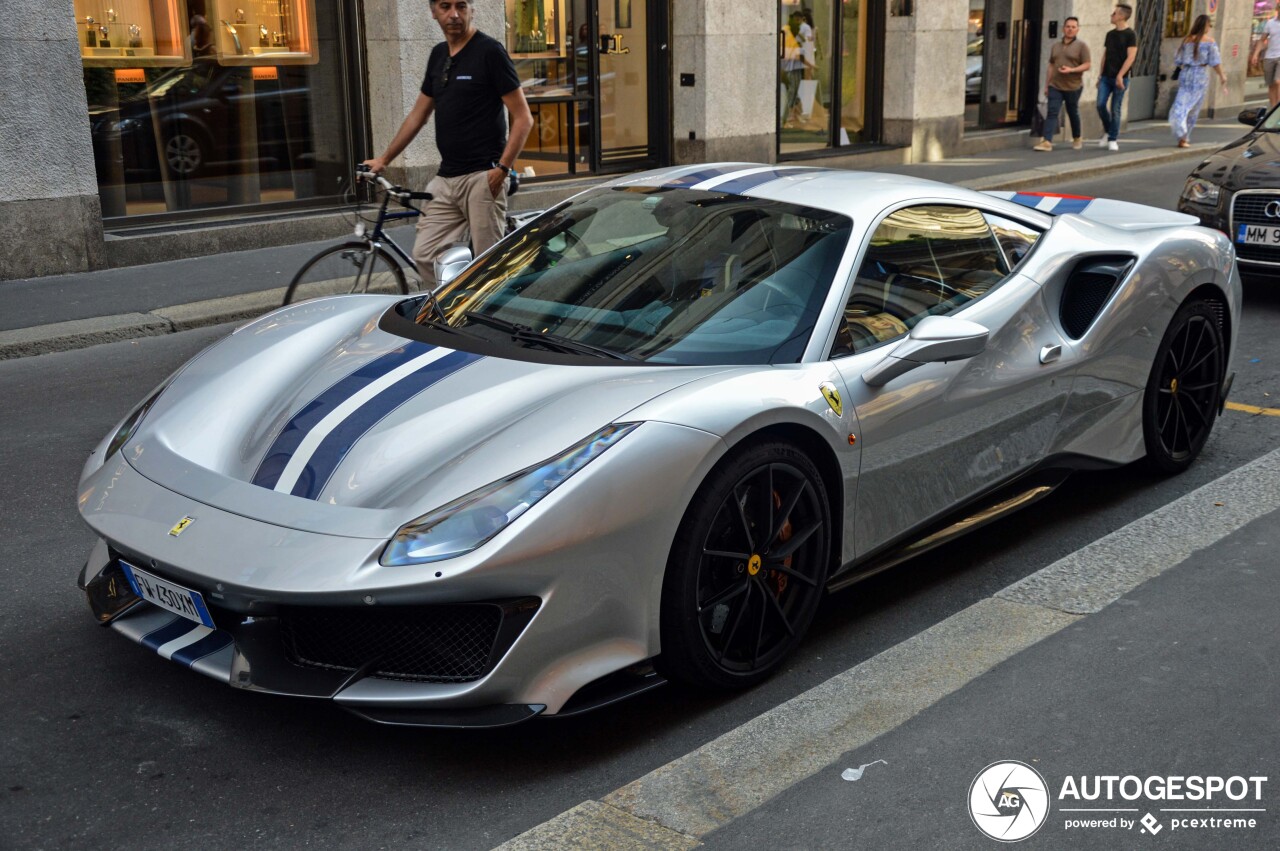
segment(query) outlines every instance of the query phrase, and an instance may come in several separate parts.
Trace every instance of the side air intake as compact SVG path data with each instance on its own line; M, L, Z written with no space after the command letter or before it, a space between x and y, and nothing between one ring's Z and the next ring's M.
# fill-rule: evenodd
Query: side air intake
M1134 265L1134 258L1127 256L1099 257L1087 258L1078 262L1070 274L1063 290L1060 312L1060 321L1067 335L1073 339L1080 339L1097 317L1102 308Z

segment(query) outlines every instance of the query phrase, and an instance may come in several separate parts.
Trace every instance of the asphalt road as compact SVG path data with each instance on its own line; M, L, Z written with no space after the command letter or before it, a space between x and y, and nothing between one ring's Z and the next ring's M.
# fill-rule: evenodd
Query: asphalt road
M0 604L0 650L7 661L0 711L5 720L0 757L0 845L17 848L330 847L488 848L577 804L601 796L924 629L1105 534L1268 451L1280 441L1280 418L1227 412L1198 463L1181 477L1161 480L1132 469L1078 475L1053 496L1018 515L826 600L806 644L783 673L747 694L721 698L670 687L586 717L488 732L398 730L375 727L332 707L238 692L181 669L94 625L73 580L93 540L75 512L75 484L86 453L127 409L176 366L225 331L224 327L0 363L0 395L5 407L0 476L10 483L0 519L0 563L9 591ZM1234 401L1276 408L1280 393L1274 340L1280 335L1280 287L1247 287ZM1172 203L1188 167L1185 163L1053 187L1077 194L1113 194L1166 207Z

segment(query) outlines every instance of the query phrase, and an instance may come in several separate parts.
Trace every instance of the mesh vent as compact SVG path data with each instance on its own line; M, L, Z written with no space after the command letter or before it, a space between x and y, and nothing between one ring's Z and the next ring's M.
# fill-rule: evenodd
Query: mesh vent
M407 608L355 609L344 608L283 611L280 616L281 635L288 660L299 666L352 672L372 662L376 668L369 675L377 678L442 683L470 682L487 674L503 618L503 609L497 604L467 604Z
M1230 235L1238 257L1246 260L1276 264L1280 264L1280 248L1273 246L1241 244L1235 241L1235 230L1241 224L1260 225L1270 227L1280 226L1280 219L1266 217L1264 210L1272 201L1280 201L1280 194L1238 194L1232 198L1232 212L1231 221L1235 227Z
M1069 278L1064 289L1060 310L1060 319L1065 332L1073 339L1082 338L1133 263L1130 259L1126 258L1119 262L1112 260L1087 260L1078 265Z

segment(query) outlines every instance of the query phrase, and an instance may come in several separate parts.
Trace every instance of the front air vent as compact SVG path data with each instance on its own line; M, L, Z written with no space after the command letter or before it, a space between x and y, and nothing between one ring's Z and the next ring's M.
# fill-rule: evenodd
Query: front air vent
M1080 339L1092 324L1106 303L1132 268L1135 261L1131 256L1094 256L1079 261L1071 272L1063 289L1060 311L1060 320L1066 334L1073 339Z

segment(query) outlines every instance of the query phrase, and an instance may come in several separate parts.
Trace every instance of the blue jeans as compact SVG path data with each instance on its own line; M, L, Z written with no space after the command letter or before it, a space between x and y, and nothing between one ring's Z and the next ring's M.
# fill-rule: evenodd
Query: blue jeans
M1051 142L1058 126L1058 117L1064 102L1073 138L1078 138L1082 136L1082 125L1078 109L1078 105L1083 89L1076 89L1072 91L1063 91L1050 86L1048 92L1047 113L1043 130L1043 138Z
M1097 110L1107 136L1110 141L1116 141L1120 130L1122 102L1127 89L1121 89L1116 86L1116 77L1099 77L1098 89ZM1107 102L1109 98L1110 106L1108 111Z

